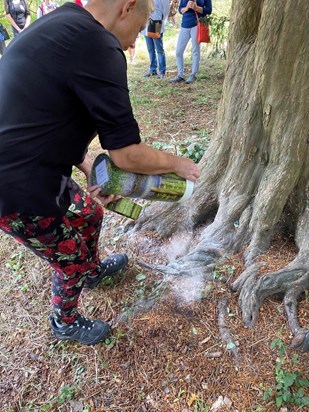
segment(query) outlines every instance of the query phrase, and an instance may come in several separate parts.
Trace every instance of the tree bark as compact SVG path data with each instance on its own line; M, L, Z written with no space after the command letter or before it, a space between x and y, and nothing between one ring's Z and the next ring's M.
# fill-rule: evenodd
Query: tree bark
M245 249L246 270L231 287L240 294L239 301L245 324L252 327L257 319L259 308L265 298L279 292L285 294L285 303L290 325L295 335L294 346L305 350L309 349L309 332L298 325L295 316L297 298L304 290L309 288L309 68L309 2L305 0L288 0L281 2L274 0L233 0L225 79L217 119L218 125L209 148L200 163L202 175L198 182L192 199L185 204L173 205L153 204L139 221L135 229L157 230L164 238L178 231L194 231L197 226L204 225L198 245L185 256L172 264L173 273L179 267L181 272L189 270L194 261L199 267L213 265L218 259ZM277 272L258 277L255 258L268 248L275 232L280 230L288 231L294 238L299 254L287 267Z

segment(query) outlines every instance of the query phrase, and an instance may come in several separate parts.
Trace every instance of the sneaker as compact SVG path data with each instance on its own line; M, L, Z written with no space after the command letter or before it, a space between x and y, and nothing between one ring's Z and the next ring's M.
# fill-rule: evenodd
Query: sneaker
M105 340L109 335L111 330L110 325L106 322L99 320L95 320L93 321L86 318L79 314L76 320L72 324L68 325L60 326L56 325L54 318L50 316L50 321L52 333L57 339L61 340L65 340L76 341L82 344L87 345L93 345Z
M179 75L177 75L177 76L169 80L170 83L175 83L184 82L185 80L185 78Z
M86 289L93 289L99 285L104 278L114 275L127 266L128 262L128 258L126 254L115 254L106 259L101 261L101 271L99 275L94 277L88 276L85 281L83 288Z
M160 73L155 77L158 79L163 79L165 77L165 73Z
M197 79L195 75L191 74L185 82L186 84L190 84L194 82Z
M143 75L145 76L143 77L147 78L153 76L157 76L157 72L149 72Z

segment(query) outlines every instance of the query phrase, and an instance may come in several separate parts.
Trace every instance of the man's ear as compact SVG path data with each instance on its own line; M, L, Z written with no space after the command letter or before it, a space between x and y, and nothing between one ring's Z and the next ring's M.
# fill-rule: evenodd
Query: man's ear
M125 17L128 13L136 7L137 1L138 0L127 0L123 2L123 5L121 9L121 13L122 17Z

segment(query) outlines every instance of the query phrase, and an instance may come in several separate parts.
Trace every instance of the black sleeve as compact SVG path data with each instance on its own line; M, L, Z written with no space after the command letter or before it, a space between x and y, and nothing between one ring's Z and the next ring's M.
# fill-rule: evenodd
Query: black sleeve
M138 125L134 117L130 101L127 83L127 69L125 57L116 38L106 31L101 28L98 32L94 32L92 36L87 35L87 39L80 39L78 46L78 52L72 60L72 71L71 86L75 94L77 94L83 105L85 105L96 125L101 144L104 149L117 149L141 142Z

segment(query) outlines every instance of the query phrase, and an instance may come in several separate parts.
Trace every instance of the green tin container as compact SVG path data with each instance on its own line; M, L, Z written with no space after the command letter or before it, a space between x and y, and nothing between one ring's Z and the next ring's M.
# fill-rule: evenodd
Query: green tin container
M106 154L100 154L95 160L92 168L90 180L91 184L101 186L101 195L108 195L113 194L125 197L171 202L181 202L189 199L193 192L194 186L193 182L182 178L172 173L159 175L147 175L127 172L118 168ZM113 202L107 208L116 212L120 213L133 219L137 219L142 208L138 205L131 201L126 199L121 199L123 202Z
M136 203L127 199L123 198L120 199L114 202L112 202L104 206L108 209L126 217L128 217L134 220L137 220L142 210L142 207Z

